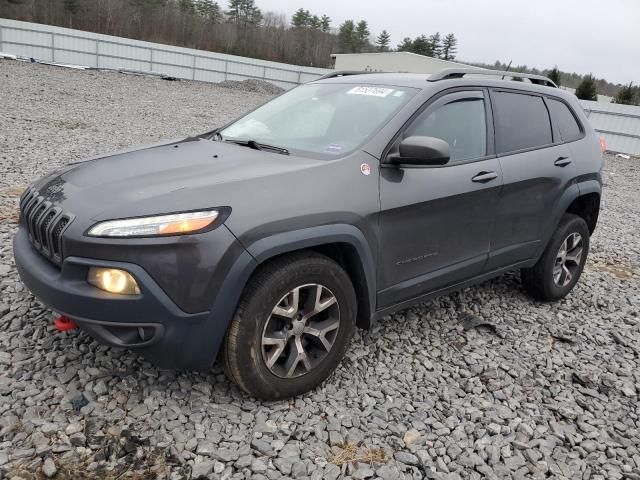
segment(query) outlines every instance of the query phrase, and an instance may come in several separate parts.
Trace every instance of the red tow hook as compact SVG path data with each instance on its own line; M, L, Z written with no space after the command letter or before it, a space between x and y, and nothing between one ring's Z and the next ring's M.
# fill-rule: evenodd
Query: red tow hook
M57 330L61 332L70 331L78 328L78 325L72 320L66 316L63 315L58 317L54 320L54 324Z

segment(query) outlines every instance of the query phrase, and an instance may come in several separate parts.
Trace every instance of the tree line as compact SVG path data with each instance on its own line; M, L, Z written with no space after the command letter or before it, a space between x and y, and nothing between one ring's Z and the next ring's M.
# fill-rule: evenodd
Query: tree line
M307 66L328 67L330 63L330 55L337 47L337 36L331 30L331 20L325 15L319 16L320 21L319 28L308 28L307 25L315 25L315 18L298 26L290 24L284 14L260 10L254 0L227 0L223 3L212 0L0 0L0 17L59 26L134 39Z
M306 66L330 67L330 53L349 53L393 51L390 35L385 29L373 38L367 20L346 20L336 28L328 16L300 8L294 14L289 22L284 14L260 10L254 0L226 0L226 5L214 0L0 0L0 17L66 27L117 36ZM549 75L557 84L576 89L579 98L594 99L600 94L614 97L616 103L640 105L640 87L632 85L616 85L593 76L561 71L557 68L540 70L523 65L513 66L497 61L493 64L474 64L486 68ZM449 60L456 59L458 41L453 32L443 36L437 32L429 35L423 34L413 38L406 38L394 49Z
M509 64L497 61L493 64L489 64L475 63L474 65L486 68L498 70L505 70L523 73L529 73L547 76L559 86L563 86L574 89L577 97L584 100L588 100L597 101L598 94L613 97L612 103L635 105L640 105L640 87L635 86L631 83L627 85L615 84L601 78L597 78L591 74L582 75L580 74L561 71L557 66L551 69L543 69L531 68L524 65L513 66Z
M330 67L330 53L348 53L390 51L391 36L385 29L373 39L367 20L347 20L336 28L329 16L301 8L296 11L289 22L284 14L262 11L253 0L226 0L225 4L214 0L0 0L0 17L53 25L147 41L187 47L307 66ZM457 42L452 34L441 41L432 42L437 36L417 37L409 49L403 42L402 50L454 59ZM424 48L423 39L430 39L429 47Z

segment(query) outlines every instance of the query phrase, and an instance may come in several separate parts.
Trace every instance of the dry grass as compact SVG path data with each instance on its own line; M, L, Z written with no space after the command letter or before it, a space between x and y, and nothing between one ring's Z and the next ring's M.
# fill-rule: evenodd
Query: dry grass
M617 278L622 280L626 280L632 278L635 272L632 266L627 264L621 263L615 264L605 263L597 263L589 266L591 270L607 273Z
M345 464L366 463L386 463L388 458L384 450L380 448L373 448L353 443L346 443L338 447L340 448L338 452L331 452L328 458L328 462L338 466L341 466Z
M168 449L156 448L149 446L147 441L123 432L122 436L108 435L104 437L102 446L87 456L76 455L69 458L67 454L51 455L57 468L55 480L164 480L169 478L172 473L177 474L180 479L191 479L190 467L173 458ZM46 480L39 459L25 459L13 465L8 473L7 478L20 477L26 480ZM102 457L102 461L98 462L97 468L89 471L89 466L96 461L96 457Z
M10 205L6 205L0 206L0 223L17 224L19 217L19 211L17 203L17 200L24 191L25 187L15 186L11 186L0 189L0 197L7 197L10 201Z

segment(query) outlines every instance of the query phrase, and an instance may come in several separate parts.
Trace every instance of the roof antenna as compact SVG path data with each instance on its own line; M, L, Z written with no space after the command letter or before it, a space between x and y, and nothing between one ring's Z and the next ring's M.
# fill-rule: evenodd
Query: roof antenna
M505 72L508 72L512 63L512 60L510 60L509 65L508 63L506 70L505 68ZM502 79L503 80L504 80L505 76L503 74Z

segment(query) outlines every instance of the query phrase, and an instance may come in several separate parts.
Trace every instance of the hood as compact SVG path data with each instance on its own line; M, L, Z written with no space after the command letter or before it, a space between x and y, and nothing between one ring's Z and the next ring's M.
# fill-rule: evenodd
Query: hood
M230 206L234 195L251 195L251 180L294 172L322 165L325 161L255 150L233 144L195 138L120 153L89 160L70 165L41 180L36 186L42 195L77 217L83 217L94 221L225 206Z

